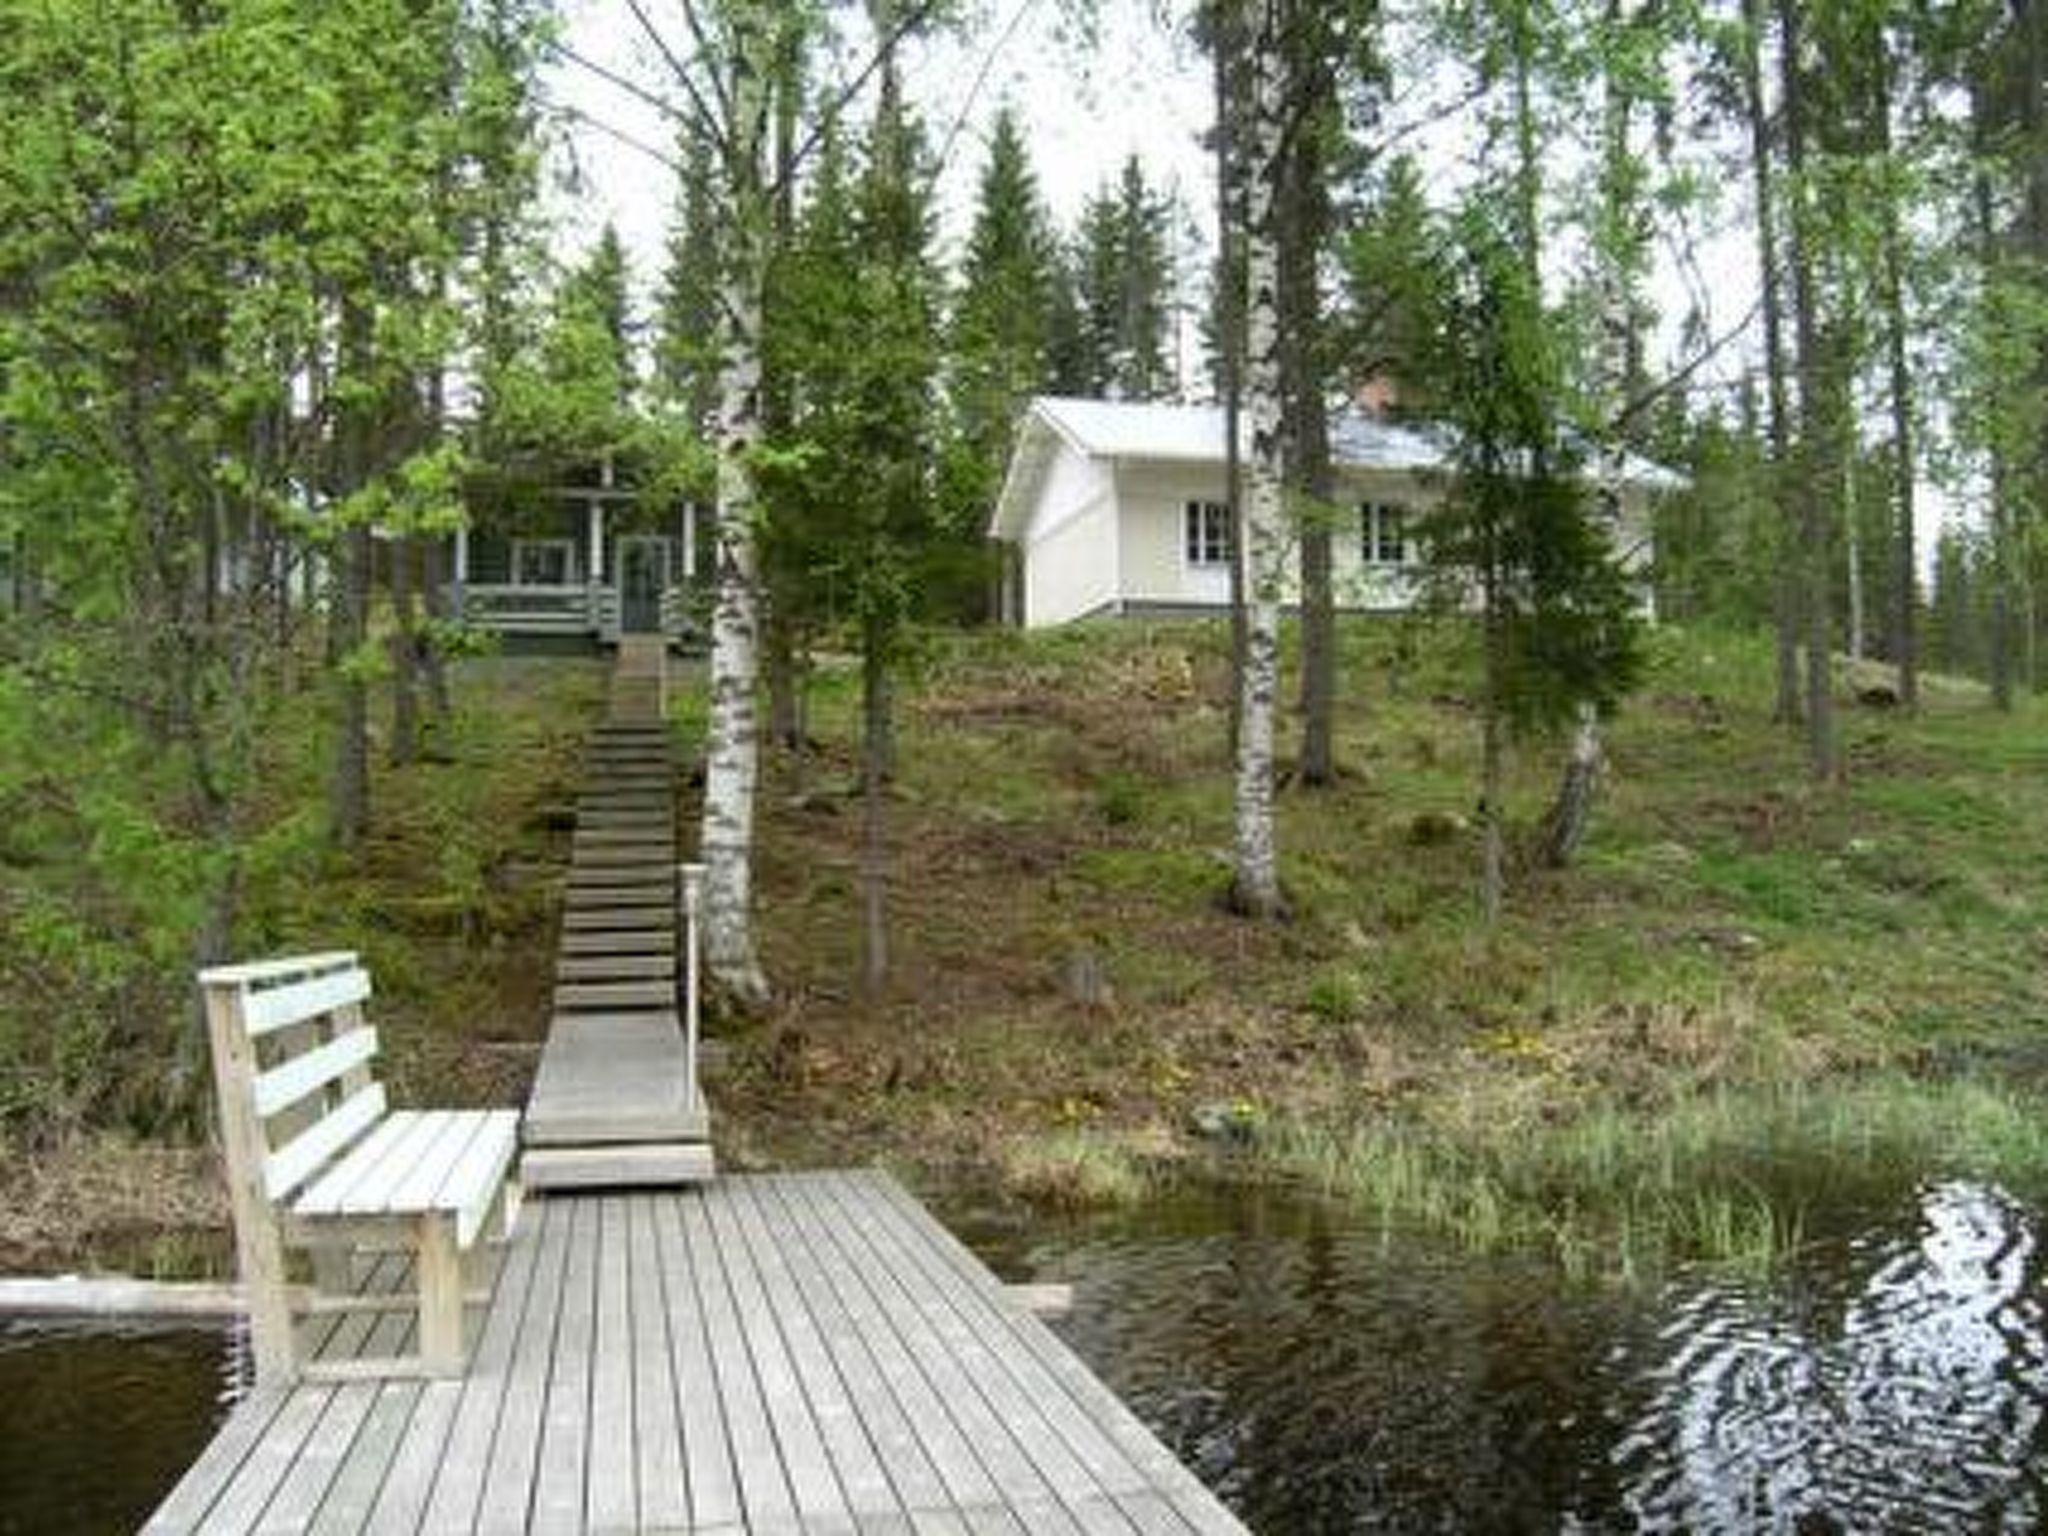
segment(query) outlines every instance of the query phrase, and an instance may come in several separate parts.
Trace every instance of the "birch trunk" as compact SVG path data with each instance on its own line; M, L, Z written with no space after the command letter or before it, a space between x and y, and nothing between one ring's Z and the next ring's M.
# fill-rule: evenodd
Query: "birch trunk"
M1245 408L1252 439L1246 478L1244 549L1240 551L1246 600L1246 647L1241 682L1235 801L1236 845L1233 904L1248 916L1271 917L1281 913L1273 803L1273 750L1278 671L1278 630L1284 563L1278 275L1274 196L1283 148L1284 57L1278 33L1277 0L1267 0L1260 8L1259 35L1251 58L1255 81L1251 177L1247 184Z
M755 522L758 510L751 457L758 439L762 368L760 352L768 216L761 157L767 114L767 30L753 5L735 6L728 155L729 262L721 281L717 485L708 731L700 849L705 868L701 930L705 964L713 980L746 1008L765 1005L770 991L756 956L751 925L751 874L759 758L757 706L760 618L759 567Z
M1629 130L1633 103L1627 91L1611 71L1605 80L1602 119L1603 180L1600 235L1594 243L1599 297L1600 401L1595 494L1601 510L1615 520L1609 528L1618 527L1625 476L1626 440L1621 418L1629 396L1631 364L1635 354L1634 298L1630 277L1633 208L1629 199ZM1604 757L1599 712L1591 702L1580 703L1573 741L1544 830L1541 857L1548 867L1563 868L1571 863L1590 826ZM1609 29L1617 32L1626 19L1622 0L1611 0L1605 15Z
M1896 495L1896 551L1892 605L1892 658L1897 669L1899 703L1908 709L1918 707L1918 671L1915 449L1914 436L1914 386L1908 351L1908 319L1903 270L1905 239L1896 196L1888 191L1882 202L1883 292ZM1880 48L1876 72L1879 94L1875 112L1882 154L1888 163L1893 156L1890 61Z
M1231 628L1231 685L1228 718L1228 747L1233 756L1239 751L1247 638L1243 550L1246 542L1243 514L1240 430L1243 363L1243 289L1237 278L1239 196L1236 185L1239 174L1237 143L1238 100L1232 68L1240 52L1241 33L1238 0L1217 0L1213 41L1216 138L1218 284L1216 314L1219 342L1219 369L1224 423L1225 503L1230 538L1229 597Z

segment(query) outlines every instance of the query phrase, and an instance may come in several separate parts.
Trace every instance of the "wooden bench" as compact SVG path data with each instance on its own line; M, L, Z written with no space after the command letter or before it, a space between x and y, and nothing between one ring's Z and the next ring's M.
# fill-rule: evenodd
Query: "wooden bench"
M398 1375L459 1376L464 1366L465 1265L484 1238L503 1239L516 1217L519 1189L510 1172L518 1148L516 1111L389 1112L383 1087L371 1076L378 1034L362 1019L371 979L354 954L342 952L215 968L201 973L242 1279L248 1303L254 1360L258 1381ZM295 1338L295 1313L389 1308L392 1297L360 1295L354 1278L359 1253L408 1246L416 1256L417 1354L401 1358L324 1362L303 1360ZM291 1284L288 1254L296 1248L311 1255L311 1289Z

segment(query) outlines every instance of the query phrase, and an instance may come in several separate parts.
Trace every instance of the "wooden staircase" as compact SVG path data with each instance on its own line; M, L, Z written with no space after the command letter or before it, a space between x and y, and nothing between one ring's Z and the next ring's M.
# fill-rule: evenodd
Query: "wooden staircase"
M590 748L568 875L549 1034L524 1119L521 1176L529 1191L581 1187L660 1187L699 1182L715 1173L707 1112L697 1079L694 978L687 975L689 933L679 933L673 755L665 722L666 652L659 638L630 636L622 640L606 716Z

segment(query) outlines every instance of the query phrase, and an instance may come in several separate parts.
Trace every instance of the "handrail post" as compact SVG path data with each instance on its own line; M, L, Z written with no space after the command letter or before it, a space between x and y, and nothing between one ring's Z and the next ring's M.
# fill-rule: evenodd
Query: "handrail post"
M679 866L684 924L685 980L684 1014L686 1041L686 1080L688 1104L693 1110L698 1102L698 1055L700 1028L700 976L698 926L704 868L702 864L686 863Z

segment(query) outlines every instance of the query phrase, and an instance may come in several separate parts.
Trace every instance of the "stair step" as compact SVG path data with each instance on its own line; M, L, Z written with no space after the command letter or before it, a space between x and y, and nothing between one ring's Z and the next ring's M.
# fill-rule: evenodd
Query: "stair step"
M707 1142L618 1146L605 1148L537 1148L528 1150L521 1158L521 1182L527 1192L584 1188L655 1188L706 1183L716 1177L715 1157Z
M601 904L571 905L563 912L562 927L565 933L607 932L612 933L644 933L650 931L673 940L675 916L672 908L666 904L648 906Z
M561 1013L618 1012L649 1009L673 1009L676 1005L676 988L672 977L667 980L629 980L602 982L571 982L558 985L554 992L554 1008Z
M676 864L669 858L660 858L649 864L573 864L569 870L569 895L586 891L611 891L620 887L634 891L656 891L666 899L676 898Z
M659 830L643 828L595 828L577 831L572 842L572 859L586 854L611 853L639 853L647 857L674 858L674 838Z
M565 957L659 958L673 968L676 944L672 928L665 926L614 931L566 931L561 935L560 954Z
M673 842L644 837L627 840L588 839L579 836L572 845L572 866L580 870L622 866L666 866L675 863Z
M654 981L663 983L666 997L673 1000L676 964L673 952L649 954L612 953L606 954L564 954L557 960L556 979L563 983L592 983Z

